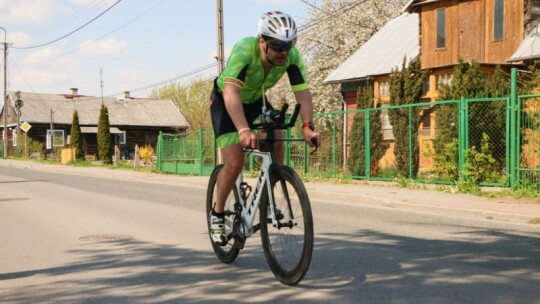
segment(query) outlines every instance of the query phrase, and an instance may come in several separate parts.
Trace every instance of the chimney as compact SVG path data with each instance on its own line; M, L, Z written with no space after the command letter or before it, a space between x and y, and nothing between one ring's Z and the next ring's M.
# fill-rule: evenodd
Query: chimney
M77 97L78 95L78 88L71 88L72 94L73 97Z
M130 95L130 91L124 91L124 98L127 99L131 99Z

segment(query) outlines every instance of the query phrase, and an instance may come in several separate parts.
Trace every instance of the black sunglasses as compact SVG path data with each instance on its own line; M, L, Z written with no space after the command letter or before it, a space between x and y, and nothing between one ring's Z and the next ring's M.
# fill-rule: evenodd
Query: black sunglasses
M296 39L292 41L288 42L281 41L276 39L268 39L270 40L265 40L269 48L270 48L277 52L290 51L291 48L295 45Z

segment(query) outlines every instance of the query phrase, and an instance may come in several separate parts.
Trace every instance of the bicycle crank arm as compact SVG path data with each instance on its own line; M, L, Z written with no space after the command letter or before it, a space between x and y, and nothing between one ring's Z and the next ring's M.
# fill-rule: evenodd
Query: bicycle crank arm
M234 238L236 241L233 246L234 248L243 249L245 244L246 238L244 237L240 234L236 232L231 232L227 237L227 242Z
M255 225L252 227L252 233L255 233L260 230L260 223Z
M282 223L278 221L278 226L277 228L279 229L285 227L292 228L298 225L297 224L295 221L290 220L285 223Z

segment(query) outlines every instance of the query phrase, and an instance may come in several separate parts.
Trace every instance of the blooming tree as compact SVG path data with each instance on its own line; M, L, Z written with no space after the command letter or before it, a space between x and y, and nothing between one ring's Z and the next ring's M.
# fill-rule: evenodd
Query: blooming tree
M308 17L304 25L299 27L298 47L303 57L309 82L313 96L315 112L327 112L340 109L342 103L335 93L339 93L339 87L332 87L323 83L324 80L332 71L336 69L364 43L389 21L399 15L407 0L324 0L320 1L308 0L303 1L308 7ZM272 100L279 104L286 101L295 100L288 86L288 80L284 78L272 91L270 95Z

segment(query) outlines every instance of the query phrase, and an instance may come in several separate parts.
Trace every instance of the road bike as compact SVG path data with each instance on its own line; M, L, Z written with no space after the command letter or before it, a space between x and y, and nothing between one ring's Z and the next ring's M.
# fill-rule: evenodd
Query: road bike
M234 262L240 251L244 246L247 238L260 230L262 244L266 259L272 272L278 280L287 285L294 285L301 281L308 270L312 255L314 239L313 234L313 220L309 198L303 183L297 173L291 168L277 163L274 151L274 144L278 141L302 141L302 139L279 139L275 137L275 130L291 128L294 124L301 106L297 104L292 115L286 115L287 106L286 102L280 111L264 109L259 118L260 122L252 127L266 133L266 138L260 140L256 149L244 148L245 155L253 155L261 159L260 173L254 189L244 181L242 172L238 177L233 188L226 201L225 208L225 227L227 242L224 246L214 243L210 237L214 252L220 261L228 264ZM215 167L210 177L207 192L206 212L209 220L211 211L215 203L217 178L223 166L222 164ZM255 224L257 212L259 216L259 222Z

